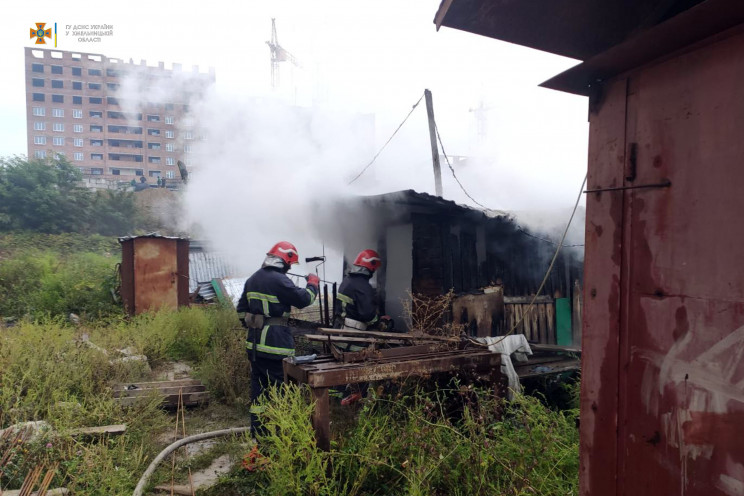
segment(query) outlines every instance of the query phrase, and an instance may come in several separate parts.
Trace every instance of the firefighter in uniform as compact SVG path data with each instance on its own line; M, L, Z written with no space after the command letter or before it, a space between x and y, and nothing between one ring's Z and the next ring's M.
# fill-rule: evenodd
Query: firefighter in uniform
M343 280L337 292L336 305L336 314L334 318L334 327L342 329L357 330L363 331L375 325L380 330L386 330L391 321L387 316L379 317L375 293L369 281L376 271L382 264L379 254L375 250L367 249L358 254L348 274ZM365 383L357 385L352 385L352 393L341 401L343 405L350 404L362 398L362 392L367 388ZM336 348L342 351L360 351L367 347L349 343L338 343Z
M242 324L249 330L246 346L251 360L252 370L252 404L250 409L252 433L262 428L255 414L261 412L256 401L268 386L283 383L283 372L282 359L295 355L294 340L287 323L291 307L303 308L313 304L319 291L319 280L317 275L308 275L306 288L297 287L286 275L291 265L298 263L299 257L295 246L288 242L282 241L273 246L266 256L261 268L246 281L243 292L237 306L237 312L246 314Z

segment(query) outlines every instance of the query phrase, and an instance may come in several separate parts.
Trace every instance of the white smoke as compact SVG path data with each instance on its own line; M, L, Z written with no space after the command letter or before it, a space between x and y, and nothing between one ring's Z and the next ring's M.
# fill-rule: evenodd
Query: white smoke
M535 87L566 66L566 60L556 62L532 51L447 30L435 33L428 19L419 20L419 8L405 7L391 20L375 5L366 6L365 23L323 21L326 15L294 3L281 19L282 43L301 59L304 70L286 66L279 92L268 91L267 53L250 63L229 57L228 70L249 66L251 73L211 88L191 105L193 121L205 139L195 142L189 185L184 192L185 216L194 236L227 254L244 276L257 268L270 245L282 239L296 243L301 258L326 254L328 279L341 278L339 219L353 217L360 246L374 241L365 238L374 222L364 210L344 208L342 200L362 194L375 194L408 189L434 194L428 125L423 101L374 164L351 187L348 183L372 158L428 86L433 91L436 120L448 155L468 156L468 160L454 165L459 180L473 198L487 207L512 212L520 224L557 242L570 214L586 161L586 106L573 97ZM121 90L134 100L156 100L190 84L188 72L165 82L133 82ZM445 198L479 208L460 188L443 159L441 164ZM582 218L576 217L567 243L580 244L583 236ZM481 104L485 108L486 132L478 134L475 109ZM264 49L265 32L251 41L251 50ZM391 36L376 37L380 20L383 16ZM566 188L567 177L577 176L575 187ZM347 7L340 5L333 15L342 15Z

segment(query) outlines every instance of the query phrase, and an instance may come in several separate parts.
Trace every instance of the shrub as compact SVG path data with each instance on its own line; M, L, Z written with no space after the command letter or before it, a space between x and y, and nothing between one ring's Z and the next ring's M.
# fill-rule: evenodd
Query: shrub
M73 312L84 318L93 318L121 313L121 307L114 302L111 291L116 285L115 259L93 253L80 253L63 256L50 251L38 251L33 249L0 261L0 315L20 317L27 315L37 318L48 316L66 316Z
M294 386L271 390L263 404L267 407L261 417L270 434L259 439L260 453L270 460L259 470L245 472L231 480L235 486L258 487L257 494L388 494L431 495L447 494L466 495L487 494L518 495L537 494L549 496L578 494L578 434L575 424L576 411L560 412L547 409L538 398L518 395L512 403L494 399L490 391L453 383L451 389L427 391L416 387L409 395L404 388L395 399L373 395L360 410L356 424L337 434L330 453L323 453L316 447L309 420L312 407L302 389ZM461 404L461 414L453 416L446 413L453 402Z
M250 393L250 364L245 346L245 329L235 326L236 320L235 313L231 308L218 313L217 317L225 320L218 323L210 341L208 350L198 366L197 372L199 376L205 383L213 396L229 405L238 404L243 405L247 404Z

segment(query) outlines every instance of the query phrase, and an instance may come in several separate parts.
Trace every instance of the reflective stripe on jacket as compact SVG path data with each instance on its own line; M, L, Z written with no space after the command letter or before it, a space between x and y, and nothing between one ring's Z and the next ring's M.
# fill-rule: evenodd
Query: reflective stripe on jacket
M377 307L374 290L369 282L369 277L362 274L349 274L344 279L338 289L336 306L337 314L344 318L350 318L364 323L370 325L377 321Z
M272 267L264 267L255 272L245 283L243 292L237 306L237 310L240 314L244 312L272 317L288 317L292 307L303 308L312 304L316 297L316 289L312 286L305 288L297 287L287 276L277 269ZM260 329L249 329L246 347L249 351L253 350L254 338L256 345L256 353L266 358L281 359L295 354L293 338L289 327L278 325L266 325Z
M342 328L355 329L359 330L359 326L351 325L346 325L347 319L360 322L366 326L374 324L378 319L375 292L369 282L370 277L363 274L349 274L344 279L338 289L336 305L336 315L342 318L334 320L345 323ZM366 345L343 343L336 343L337 347L344 351L359 351L365 349Z

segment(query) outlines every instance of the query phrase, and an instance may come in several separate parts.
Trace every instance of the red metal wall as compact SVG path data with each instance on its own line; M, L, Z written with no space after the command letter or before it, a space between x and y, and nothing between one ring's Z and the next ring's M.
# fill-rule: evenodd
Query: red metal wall
M740 218L744 210L744 33L739 32L606 82L598 111L590 117L589 189L653 184L671 180L669 188L643 188L587 194L587 205L581 432L581 495L674 495L697 496L744 495L744 223ZM635 154L635 179L631 172Z
M161 308L174 308L189 305L188 281L189 277L189 240L152 236L144 236L122 240L121 292L125 307L129 314L136 314Z

